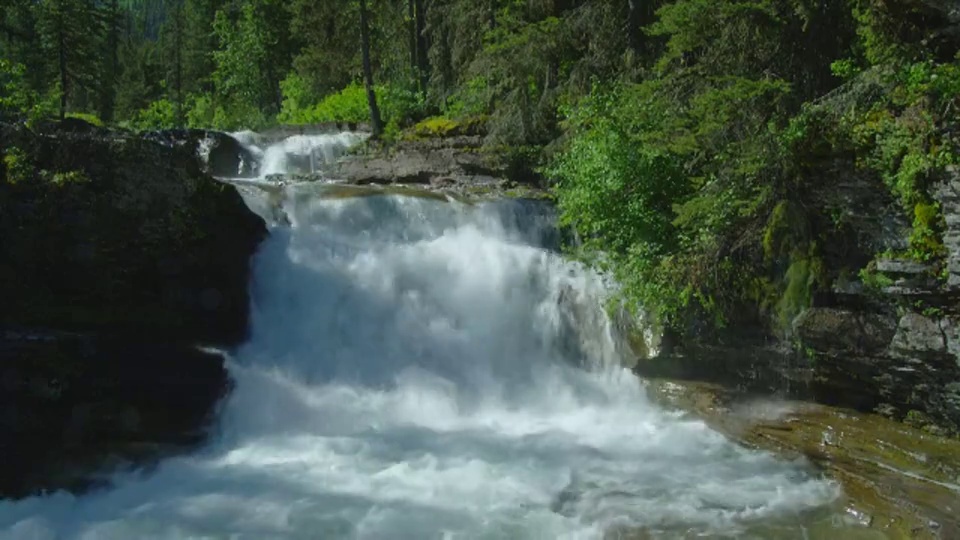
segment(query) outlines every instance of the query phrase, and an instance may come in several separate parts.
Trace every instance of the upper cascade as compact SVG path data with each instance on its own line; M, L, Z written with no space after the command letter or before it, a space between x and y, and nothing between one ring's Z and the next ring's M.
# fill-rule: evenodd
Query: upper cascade
M333 163L350 149L367 138L367 134L355 132L347 132L320 134L296 134L275 141L251 131L243 131L230 134L237 140L255 157L258 163L258 175L262 180L271 175L293 173L314 173L319 171L322 165Z

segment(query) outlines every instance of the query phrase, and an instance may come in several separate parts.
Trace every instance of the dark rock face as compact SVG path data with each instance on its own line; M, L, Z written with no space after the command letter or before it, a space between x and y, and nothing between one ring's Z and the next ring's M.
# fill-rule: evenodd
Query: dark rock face
M220 356L183 346L128 338L7 332L0 338L0 455L4 456L0 476L0 494L16 497L62 488L80 490L96 486L88 472L117 465L140 465L166 453L191 447L203 440L204 429L229 382Z
M192 152L198 157L205 172L216 177L233 178L250 178L256 176L258 164L256 158L238 141L228 134L216 131L195 129L173 129L144 133L144 138L172 148L182 148Z
M0 389L0 438L4 460L0 496L21 496L43 489L84 487L90 473L118 458L140 461L197 441L228 382L221 357L196 350L198 344L229 346L243 340L247 332L249 259L266 233L262 220L249 211L235 189L206 175L191 144L166 144L149 137L96 128L80 130L49 126L36 132L18 125L0 124L0 146L6 154L0 174Z
M813 308L802 312L793 323L794 331L803 344L819 352L830 351L844 352L850 354L870 354L886 348L894 334L895 326L889 319L878 314L864 313L832 308Z
M5 171L5 181L0 184L0 294L5 300L0 309L0 324L82 331L131 332L185 342L234 343L244 337L247 321L248 260L266 231L261 219L249 211L233 187L218 182L203 173L192 151L181 147L167 147L138 137L110 132L97 134L33 133L23 128L0 128L4 148L16 147L23 155L25 178L17 178L17 171Z

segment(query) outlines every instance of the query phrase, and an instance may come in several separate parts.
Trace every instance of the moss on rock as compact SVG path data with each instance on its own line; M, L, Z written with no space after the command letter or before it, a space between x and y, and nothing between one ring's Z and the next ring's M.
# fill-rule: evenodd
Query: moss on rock
M133 331L185 341L233 344L244 336L247 317L248 259L265 233L263 222L249 211L235 190L202 173L195 156L187 151L154 143L128 134L102 130L79 134L60 131L33 132L23 127L6 125L0 128L0 140L7 149L5 179L0 185L0 261L0 273L7 278L0 282L0 295L6 300L0 310L0 324L97 331Z

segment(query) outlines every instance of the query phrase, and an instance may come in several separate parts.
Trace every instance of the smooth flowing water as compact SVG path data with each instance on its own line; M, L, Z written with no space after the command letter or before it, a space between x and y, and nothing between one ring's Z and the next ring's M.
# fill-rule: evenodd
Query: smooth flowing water
M77 497L61 494L0 505L0 537L50 539L215 538L258 539L603 538L685 538L689 537L808 538L808 526L828 520L838 490L804 466L741 448L696 421L660 409L647 401L639 381L619 365L617 348L601 306L606 291L602 279L549 250L555 236L549 207L510 200L470 205L426 198L379 195L348 198L286 197L284 224L275 224L254 261L252 332L249 342L232 352L228 367L237 385L224 404L209 446L195 454L164 460L154 471L118 474L112 489Z

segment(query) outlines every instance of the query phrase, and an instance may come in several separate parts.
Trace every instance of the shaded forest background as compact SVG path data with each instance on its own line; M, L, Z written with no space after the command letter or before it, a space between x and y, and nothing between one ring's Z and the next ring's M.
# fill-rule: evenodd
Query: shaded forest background
M856 278L867 284L883 285L869 263L875 256L897 256L930 264L938 278L945 276L944 219L929 189L958 163L960 91L960 8L951 0L368 0L371 67L387 141L470 131L483 133L487 147L533 166L550 179L564 222L579 232L578 255L614 272L634 305L644 305L662 324L685 331L704 322L712 328L758 322L778 336L788 335L792 318L839 279ZM66 114L138 130L187 126L235 129L330 121L363 122L370 118L362 78L359 1L348 0L10 0L0 10L0 114L38 118ZM908 244L895 253L861 253L850 247L856 224L850 208L817 198L839 178L872 177L911 226ZM16 154L7 154L8 167L16 166Z

